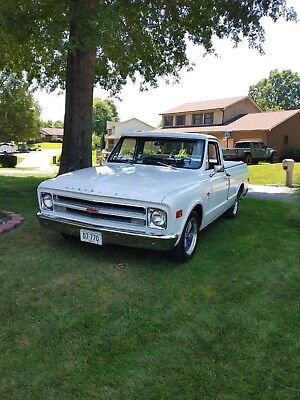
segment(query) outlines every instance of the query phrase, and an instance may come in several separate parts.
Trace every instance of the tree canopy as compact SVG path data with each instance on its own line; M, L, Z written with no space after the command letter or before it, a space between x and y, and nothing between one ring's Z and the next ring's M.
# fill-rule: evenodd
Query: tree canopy
M51 90L60 87L66 88L66 103L64 127L64 140L60 172L81 168L91 165L92 103L94 83L99 84L103 88L115 93L130 79L140 78L142 89L146 84L157 85L158 76L171 75L178 79L181 68L190 66L186 53L187 41L202 46L204 52L213 52L213 38L230 38L236 45L244 38L248 39L249 45L260 50L264 37L264 31L261 25L262 17L269 17L275 21L282 16L287 20L296 20L295 10L286 7L286 0L194 0L170 1L156 0L152 1L90 0L2 0L0 4L0 18L1 24L0 39L2 51L0 61L0 70L8 70L20 75L25 71L28 81Z
M109 99L107 100L103 100L99 98L94 98L93 105L93 112L92 121L93 129L92 127L94 133L99 136L106 133L106 121L118 121L119 119L117 109L113 101Z
M290 70L282 70L284 71L272 70L267 78L261 80L256 84L249 87L249 95L261 108L264 111L288 110L300 108L300 76L297 72L293 72Z
M0 76L0 141L16 141L14 142L25 141L39 137L40 121L40 107L33 97L28 88L28 84L12 75L1 73Z
M58 120L54 121L52 120L49 120L45 121L41 121L41 124L43 128L49 128L47 127L54 128L63 128L64 123L62 122L64 121Z

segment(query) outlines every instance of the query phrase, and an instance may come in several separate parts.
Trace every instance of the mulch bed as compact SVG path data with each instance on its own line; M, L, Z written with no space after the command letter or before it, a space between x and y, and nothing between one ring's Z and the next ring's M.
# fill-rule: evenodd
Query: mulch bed
M13 230L19 226L20 225L21 225L24 220L23 216L10 211L9 211L4 210L0 211L0 235L7 233Z

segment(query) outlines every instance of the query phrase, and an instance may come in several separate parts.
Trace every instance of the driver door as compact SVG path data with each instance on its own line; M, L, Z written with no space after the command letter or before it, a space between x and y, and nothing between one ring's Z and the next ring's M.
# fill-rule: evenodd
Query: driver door
M209 221L212 221L221 215L226 211L228 196L229 184L230 182L224 170L220 172L215 172L214 167L216 165L222 165L219 146L217 142L213 141L209 141L206 156L206 166L205 164L207 180L210 184L210 191L207 192L208 202L208 216Z

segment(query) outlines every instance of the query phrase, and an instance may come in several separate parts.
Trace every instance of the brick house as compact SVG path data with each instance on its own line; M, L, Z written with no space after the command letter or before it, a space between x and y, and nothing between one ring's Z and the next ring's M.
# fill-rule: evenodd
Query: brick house
M300 110L294 110L271 112L263 112L255 102L248 96L238 97L198 102L184 104L171 109L162 113L162 127L160 131L169 131L203 133L211 134L219 138L223 147L232 147L236 141L245 140L261 141L270 147L275 148L280 156L283 156L286 150L293 148L300 148ZM231 137L225 140L225 136Z
M43 141L47 142L48 141L58 141L62 142L63 140L63 129L61 128L42 128L40 132L41 136Z

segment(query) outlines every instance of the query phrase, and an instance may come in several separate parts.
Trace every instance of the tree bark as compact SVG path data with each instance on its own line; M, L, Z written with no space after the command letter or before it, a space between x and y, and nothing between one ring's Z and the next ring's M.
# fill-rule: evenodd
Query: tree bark
M69 40L71 44L75 44L75 50L69 50L67 57L66 82L65 116L64 119L64 135L59 175L68 172L92 166L92 116L93 94L95 75L96 49L80 49L80 38L78 32L78 25L80 21L76 0L72 1L73 11L70 26L70 36ZM83 2L87 8L87 13L91 10L94 4L94 0L87 0Z

